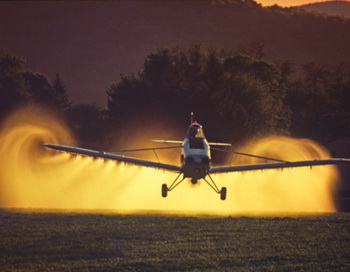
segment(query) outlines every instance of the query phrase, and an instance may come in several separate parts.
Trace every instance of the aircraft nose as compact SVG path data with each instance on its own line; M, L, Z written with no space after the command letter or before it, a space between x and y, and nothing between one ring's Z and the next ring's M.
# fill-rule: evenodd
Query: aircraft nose
M185 162L188 164L192 164L196 161L195 160L192 156L188 156L185 158Z
M185 160L187 164L200 164L201 162L201 158L196 156L187 156Z
M211 162L210 161L209 157L204 156L204 157L201 158L201 163L205 165L207 165Z
M206 156L199 157L195 156L187 156L185 160L187 164L205 165L208 165L210 163L210 159Z

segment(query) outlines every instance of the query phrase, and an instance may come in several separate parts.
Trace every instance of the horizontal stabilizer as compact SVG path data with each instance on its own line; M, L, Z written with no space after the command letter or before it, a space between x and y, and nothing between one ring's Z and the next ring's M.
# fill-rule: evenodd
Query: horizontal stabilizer
M173 144L182 144L183 142L184 141L172 140L150 140L153 142L158 143Z
M212 142L207 143L211 146L233 146L231 144L227 143L222 143Z
M184 141L170 140L152 140L152 142L160 143L171 144L182 144L183 142ZM207 143L212 146L232 146L231 144L227 143L222 143L212 142Z

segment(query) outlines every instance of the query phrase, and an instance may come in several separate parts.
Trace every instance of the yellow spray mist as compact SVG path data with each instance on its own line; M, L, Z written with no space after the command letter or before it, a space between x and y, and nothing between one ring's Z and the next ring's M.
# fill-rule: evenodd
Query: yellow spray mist
M228 190L227 200L223 201L214 191L202 181L199 186L192 187L189 182L185 182L169 194L167 198L161 198L161 183L171 184L177 174L154 169L99 159L72 155L49 150L39 146L43 143L74 145L74 140L63 122L49 112L36 107L26 107L9 116L2 126L0 133L0 207L78 210L106 210L119 213L146 212L186 214L197 215L203 214L222 215L252 214L257 215L292 213L333 212L334 208L332 197L332 189L337 178L336 168L331 166L306 167L293 169L256 171L241 173L218 174L213 176L219 187L225 186ZM278 158L286 160L305 160L328 157L327 151L312 141L281 137L269 137L248 143L239 151ZM256 159L238 158L233 163L254 163ZM179 164L179 158L172 154L165 160L174 164Z

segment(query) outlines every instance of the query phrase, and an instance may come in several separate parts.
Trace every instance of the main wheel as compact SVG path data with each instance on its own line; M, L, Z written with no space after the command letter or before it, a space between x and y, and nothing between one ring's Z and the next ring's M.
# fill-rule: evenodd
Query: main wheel
M163 198L167 197L168 189L167 185L165 184L163 184L162 187L162 197L165 197Z
M221 200L225 200L226 199L227 189L226 187L222 187L221 191L220 192L220 196Z

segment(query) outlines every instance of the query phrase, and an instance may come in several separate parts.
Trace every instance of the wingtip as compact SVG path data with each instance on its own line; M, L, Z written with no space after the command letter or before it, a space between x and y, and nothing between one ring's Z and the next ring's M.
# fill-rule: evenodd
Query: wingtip
M50 144L41 144L41 146L46 147L50 147L54 145Z

